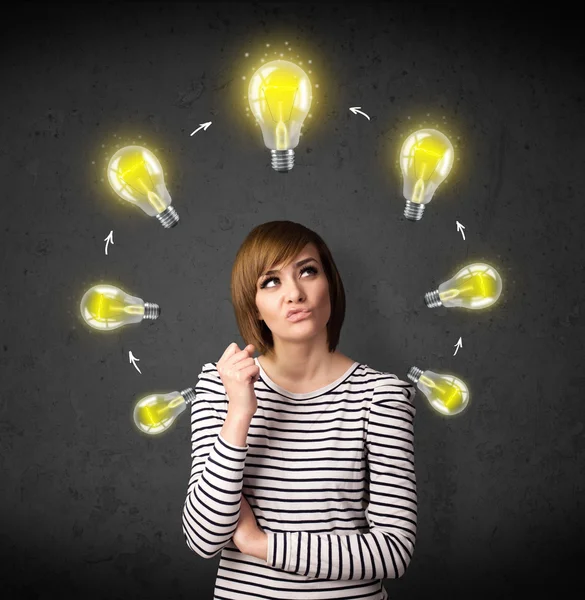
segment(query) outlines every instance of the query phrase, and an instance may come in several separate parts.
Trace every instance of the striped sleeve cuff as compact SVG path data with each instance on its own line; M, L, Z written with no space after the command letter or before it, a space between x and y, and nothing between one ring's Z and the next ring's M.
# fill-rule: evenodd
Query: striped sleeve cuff
M316 571L320 571L318 554L321 549L321 544L319 543L317 548L311 549L311 542L318 542L319 536L305 532L267 532L267 564L272 567L293 573L299 573L306 576Z
M247 444L244 446L239 446L232 444L224 439L220 432L218 436L219 439L224 446L231 450L238 451L240 452L245 451L247 452L249 449L249 445ZM233 458L239 458L239 456L237 456Z
M272 567L283 570L288 570L290 559L290 554L289 550L291 541L290 536L295 534L288 532L273 532L267 531L267 564Z

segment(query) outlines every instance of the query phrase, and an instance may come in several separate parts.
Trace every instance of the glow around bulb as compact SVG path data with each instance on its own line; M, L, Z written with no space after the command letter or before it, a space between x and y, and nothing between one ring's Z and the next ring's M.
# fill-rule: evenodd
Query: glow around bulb
M428 370L422 370L413 366L407 375L409 379L415 383L417 387L426 397L433 409L439 413L447 416L451 416L462 412L467 406L469 402L469 391L467 385L460 379L452 375L445 374L441 374Z
M406 200L404 215L409 220L417 221L421 219L426 205L430 202L439 184L443 182L452 168L454 157L453 147L449 139L440 131L433 129L421 129L411 134L403 143L400 154L400 166L403 177L403 194Z
M112 330L122 326L139 322L145 319L155 320L160 315L160 308L157 304L144 302L141 298L135 297L114 286L106 284L99 284L86 291L80 303L81 314L86 323L97 330Z
M143 147L134 145L125 147L117 151L110 160L107 171L109 183L116 193L123 199L139 207L149 216L155 216L166 229L175 226L179 220L178 214L171 205L171 197L165 185L162 166L154 154L149 150Z
M255 72L250 81L248 91L248 98L251 111L261 128L265 146L271 150L273 168L280 172L290 171L294 165L294 148L298 145L302 125L310 110L312 98L312 87L308 76L302 68L292 62L284 60L275 60L264 64Z
M502 279L496 270L488 264L480 263L474 263L463 268L452 278L439 285L438 289L426 293L424 298L426 305L430 308L441 306L450 307L461 307L469 309L482 309L493 305L498 299L502 290Z
M133 416L134 422L138 429L144 433L151 435L156 435L165 431L172 426L177 418L186 408L187 404L193 402L195 398L195 392L192 387L181 391L182 392L175 391L165 394L153 394L145 397L138 401L134 407Z

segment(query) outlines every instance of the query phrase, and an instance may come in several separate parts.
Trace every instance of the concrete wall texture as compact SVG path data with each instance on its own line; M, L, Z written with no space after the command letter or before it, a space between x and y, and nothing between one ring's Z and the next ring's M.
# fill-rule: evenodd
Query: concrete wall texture
M347 293L347 311L339 349L353 359L404 378L411 366L460 375L472 390L469 409L451 420L442 417L417 393L416 460L419 499L418 538L413 560L403 579L384 582L391 598L507 598L520 591L558 593L582 569L585 477L583 336L584 258L584 60L577 34L584 10L560 6L516 12L514 7L460 7L456 4L148 3L21 4L2 20L2 91L0 241L0 461L2 476L0 543L3 588L10 598L211 598L218 558L205 561L188 550L180 526L190 467L190 422L185 414L160 439L139 434L130 419L134 403L144 395L194 386L203 363L217 361L231 341L243 345L231 304L230 275L235 253L248 232L261 222L287 219L305 224L323 237L335 257ZM290 174L273 172L258 129L246 114L247 78L265 53L270 59L282 53L310 67L315 99ZM117 148L134 142L146 145L159 157L181 223L170 231L114 196L104 170ZM455 143L455 166L418 223L404 220L398 154L405 136L424 125L440 129ZM96 283L112 283L162 307L159 320L104 333L87 327L77 308L84 291ZM495 265L505 284L499 303L484 311L426 308L422 296L466 264L485 261ZM128 361L129 350L140 359L141 375ZM105 237L114 230L114 243L104 255ZM456 229L456 220L465 225L465 241ZM358 105L371 119L348 111ZM191 136L200 123L213 125ZM453 355L459 336L464 346Z

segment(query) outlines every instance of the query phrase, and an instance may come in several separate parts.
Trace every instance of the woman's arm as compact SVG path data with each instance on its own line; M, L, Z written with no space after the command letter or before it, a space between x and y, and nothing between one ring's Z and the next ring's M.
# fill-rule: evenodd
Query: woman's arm
M242 553L250 555L265 561L267 560L267 535L259 528L254 514L243 493L240 511L240 517L237 528L234 534L233 539L234 543Z
M370 501L365 515L370 525L370 532L345 535L267 531L267 564L278 569L316 579L363 580L401 577L405 572L413 556L417 524L417 499L414 463L414 419L416 411L413 403L415 389L412 383L396 379L392 384L385 383L375 388L370 408L366 441L370 478ZM262 541L258 540L256 549L259 554L263 551Z
M213 363L207 363L200 374L195 390L197 396L191 406L191 453L192 461L190 478L182 515L182 526L187 546L198 555L204 558L211 558L221 551L232 538L240 516L240 503L243 480L243 475L248 448L246 441L250 421L228 413L224 387Z

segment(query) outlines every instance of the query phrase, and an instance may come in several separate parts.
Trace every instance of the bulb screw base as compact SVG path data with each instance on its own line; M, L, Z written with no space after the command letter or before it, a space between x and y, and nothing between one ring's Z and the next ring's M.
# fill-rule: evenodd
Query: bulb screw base
M293 169L294 163L294 150L289 149L287 150L271 150L271 163L273 169L279 172L287 172Z
M144 314L143 319L154 320L159 317L161 311L159 305L154 303L146 302L144 304Z
M162 225L163 227L168 228L174 227L179 221L179 215L173 207L169 205L165 210L160 213L156 215L156 217Z
M186 404L190 404L194 402L196 396L195 392L193 388L189 387L181 391L180 394L184 399Z
M442 301L440 300L439 293L438 289L433 291L425 293L424 299L427 307L432 308L438 307L443 305Z
M412 367L411 367L407 375L408 379L409 379L414 383L416 384L423 373L423 370L414 366Z
M416 221L422 220L421 219L425 208L425 204L415 203L407 200L404 211L404 217L409 220Z

